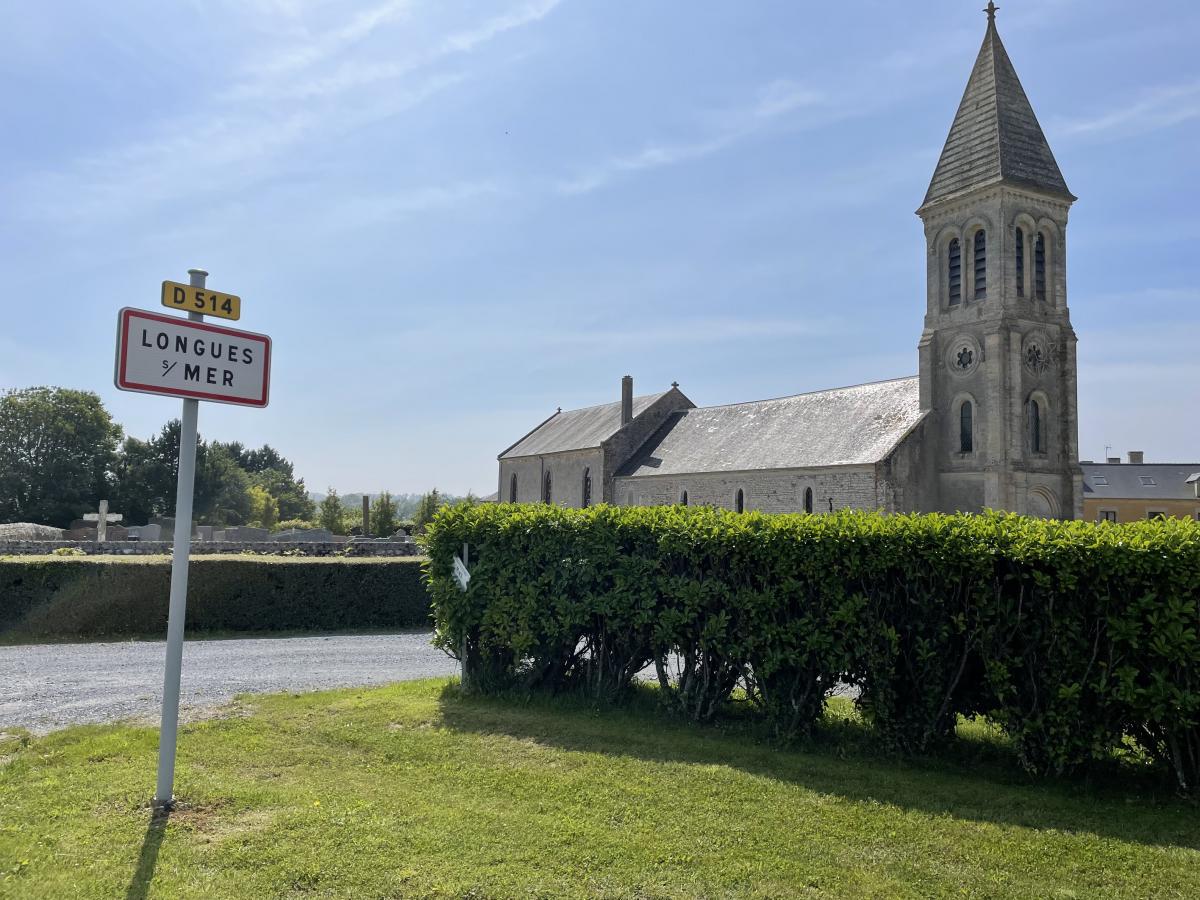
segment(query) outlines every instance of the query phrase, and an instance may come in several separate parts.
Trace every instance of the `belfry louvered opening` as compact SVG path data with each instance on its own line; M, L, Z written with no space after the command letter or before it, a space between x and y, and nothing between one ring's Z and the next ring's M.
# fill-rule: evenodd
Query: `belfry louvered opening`
M1046 300L1046 278L1045 237L1040 231L1036 238L1034 250L1034 295L1037 300L1042 301Z
M1016 286L1016 295L1023 298L1025 294L1024 285L1024 279L1025 267L1024 263L1025 243L1023 230L1018 226L1015 230L1015 260Z
M987 263L986 244L986 234L982 229L975 232L974 238L973 259L974 288L973 297L977 300L986 299L986 267Z
M961 245L959 240L955 238L949 244L948 253L949 305L957 305L961 303L962 293L962 272Z

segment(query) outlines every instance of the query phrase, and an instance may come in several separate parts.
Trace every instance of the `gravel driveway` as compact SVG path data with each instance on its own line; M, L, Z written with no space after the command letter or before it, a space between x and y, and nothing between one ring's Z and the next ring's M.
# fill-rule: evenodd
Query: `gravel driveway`
M184 646L181 705L184 714L227 703L238 693L318 690L458 674L458 664L430 645L430 631L387 635L309 637L186 641ZM41 733L74 724L136 718L155 719L160 714L165 642L128 642L0 646L0 728L17 726Z

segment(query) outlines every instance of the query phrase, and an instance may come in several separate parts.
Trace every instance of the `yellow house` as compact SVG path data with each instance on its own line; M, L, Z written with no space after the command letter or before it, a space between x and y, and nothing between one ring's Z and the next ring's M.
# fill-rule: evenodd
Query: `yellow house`
M1130 451L1128 463L1122 463L1120 457L1111 457L1106 463L1081 462L1083 474L1084 519L1088 521L1103 521L1126 522L1169 516L1200 520L1200 463L1178 464L1144 463L1141 451Z

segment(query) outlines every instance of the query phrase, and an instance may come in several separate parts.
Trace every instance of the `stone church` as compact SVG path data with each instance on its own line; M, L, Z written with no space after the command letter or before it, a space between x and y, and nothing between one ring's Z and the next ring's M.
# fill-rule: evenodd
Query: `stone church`
M623 378L620 401L583 409L556 412L499 455L499 501L549 502L576 507L602 502L624 505L703 504L742 510L823 512L846 507L900 512L1008 510L1039 517L1078 518L1082 516L1082 483L1077 444L1076 336L1070 323L1066 292L1066 229L1071 195L996 29L994 5L989 2L986 34L923 202L917 213L924 223L927 269L926 309L918 349L917 376L722 406L698 407L675 384L661 393L634 397L631 377Z

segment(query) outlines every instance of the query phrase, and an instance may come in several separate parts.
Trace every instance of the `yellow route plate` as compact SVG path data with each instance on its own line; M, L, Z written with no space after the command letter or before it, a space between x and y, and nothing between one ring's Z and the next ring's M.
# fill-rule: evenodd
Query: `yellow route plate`
M239 296L212 291L206 288L198 288L170 281L163 281L162 286L161 302L164 307L181 311L219 317L231 320L240 319L241 300Z

